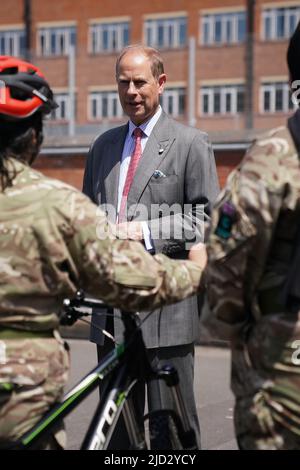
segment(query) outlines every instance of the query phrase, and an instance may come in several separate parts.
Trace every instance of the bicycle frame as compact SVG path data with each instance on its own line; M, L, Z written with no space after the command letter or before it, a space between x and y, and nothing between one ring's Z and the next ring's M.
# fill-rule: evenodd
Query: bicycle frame
M135 450L146 449L145 437L143 431L139 429L135 415L134 408L128 396L132 388L138 380L148 381L154 378L163 379L171 389L174 398L175 410L178 420L177 424L183 440L190 449L196 448L194 432L190 429L185 409L178 386L178 377L175 370L167 367L159 371L153 371L148 361L141 331L137 326L136 319L137 315L130 312L122 312L122 318L125 328L125 341L104 357L105 358L65 395L60 403L56 404L28 431L17 441L11 445L9 449L32 449L38 444L40 440L47 436L57 423L61 421L92 392L99 385L99 381L110 376L103 399L101 399L85 436L81 449L94 450L102 450L107 448L119 417L122 410L131 445ZM74 322L80 315L76 312Z

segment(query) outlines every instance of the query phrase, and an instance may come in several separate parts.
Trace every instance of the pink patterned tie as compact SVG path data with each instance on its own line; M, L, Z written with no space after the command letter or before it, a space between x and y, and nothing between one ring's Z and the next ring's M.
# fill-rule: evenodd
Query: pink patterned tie
M125 213L125 209L126 207L128 194L135 174L142 152L141 140L143 133L141 129L137 127L133 132L135 139L135 145L133 153L131 157L123 190L118 219L118 223L122 222L126 220Z

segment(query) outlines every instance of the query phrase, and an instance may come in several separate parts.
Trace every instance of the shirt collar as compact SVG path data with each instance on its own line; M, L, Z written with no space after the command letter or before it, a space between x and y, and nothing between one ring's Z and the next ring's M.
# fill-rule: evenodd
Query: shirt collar
M154 127L161 115L162 111L162 109L160 105L159 105L158 109L156 112L150 119L139 126L136 126L130 119L129 124L129 135L132 136L132 134L135 128L138 127L143 131L147 138L148 137L149 137Z

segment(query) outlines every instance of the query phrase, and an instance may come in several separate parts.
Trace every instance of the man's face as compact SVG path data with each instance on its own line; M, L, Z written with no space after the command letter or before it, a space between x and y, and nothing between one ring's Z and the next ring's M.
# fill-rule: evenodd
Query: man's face
M153 116L158 108L159 102L159 96L162 94L167 75L163 74L156 79L152 74L150 61L141 51L128 51L122 58L119 64L117 75L118 91L121 104L124 111L134 124L138 126Z

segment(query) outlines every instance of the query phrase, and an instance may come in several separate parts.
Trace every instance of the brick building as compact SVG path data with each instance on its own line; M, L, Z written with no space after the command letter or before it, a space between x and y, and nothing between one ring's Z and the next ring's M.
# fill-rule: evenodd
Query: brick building
M164 56L167 84L162 100L162 107L177 119L207 131L213 141L221 185L229 171L238 163L249 142L257 132L283 123L293 107L287 84L288 76L285 58L288 39L300 18L300 0L153 0L147 4L138 0L128 0L124 9L124 2L117 0L102 2L91 0L62 0L58 1L15 0L2 4L0 12L0 54L26 56L42 68L53 88L60 107L47 122L47 137L43 153L36 165L49 174L67 181L80 188L85 157L89 144L95 136L110 127L126 121L118 101L114 76L115 60L121 48L129 43L144 43L158 48ZM72 45L75 51L74 60L71 55Z

